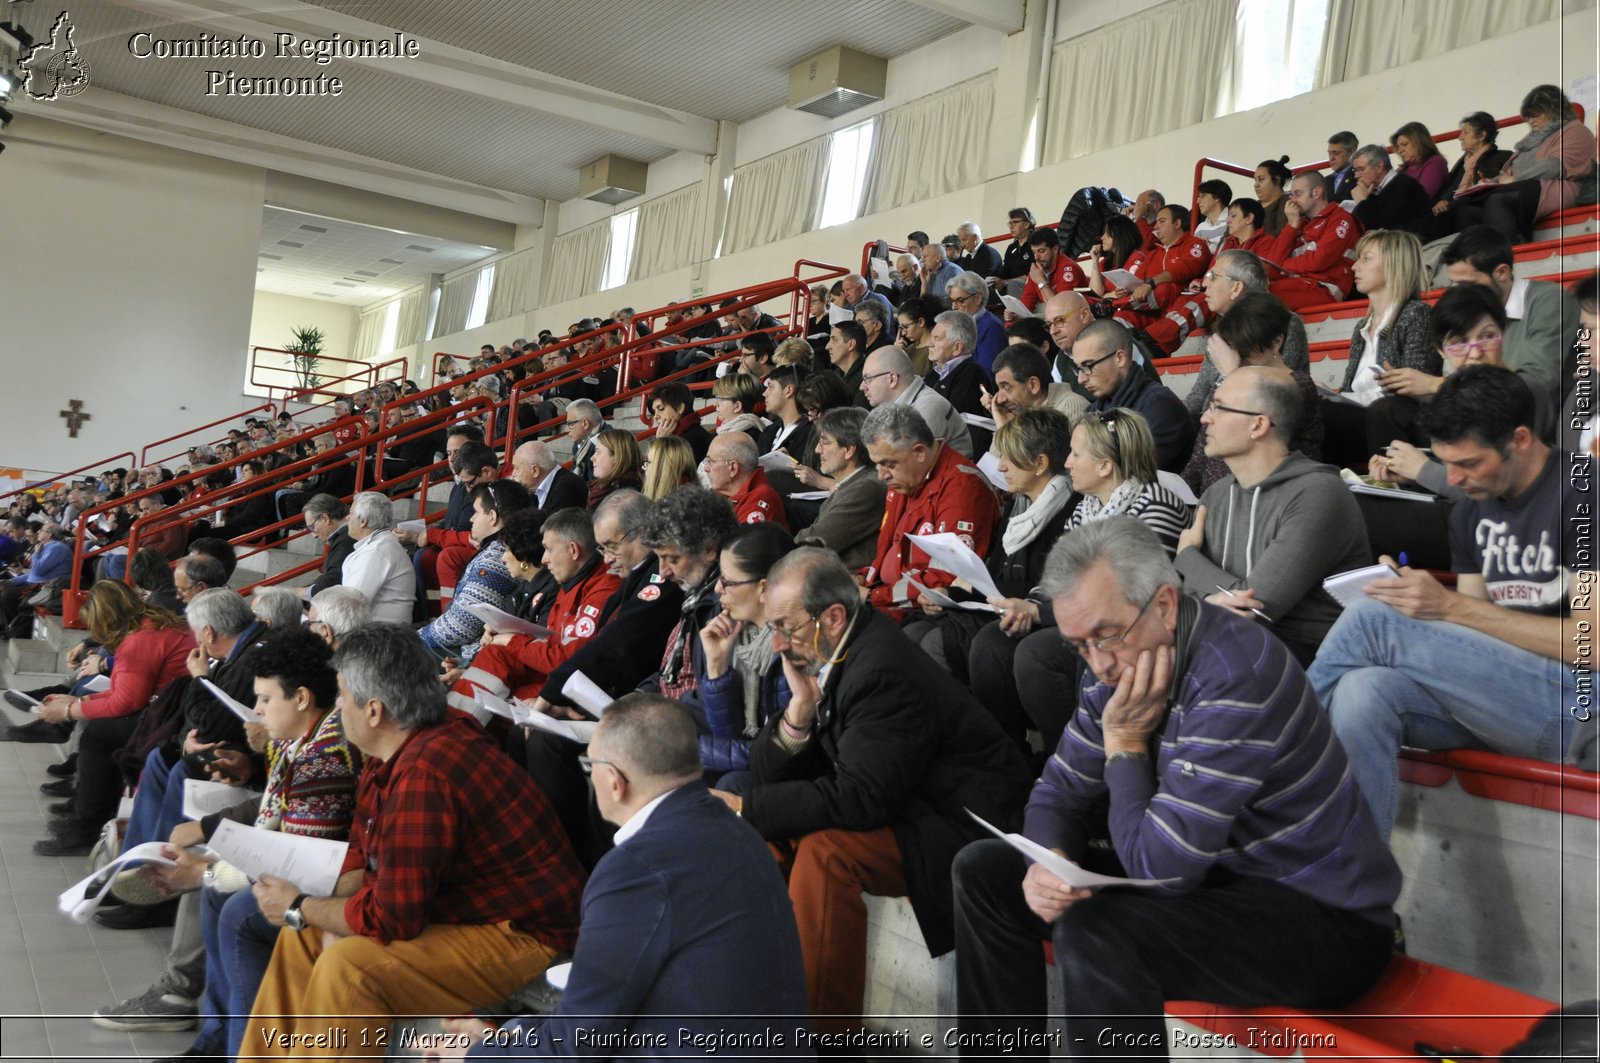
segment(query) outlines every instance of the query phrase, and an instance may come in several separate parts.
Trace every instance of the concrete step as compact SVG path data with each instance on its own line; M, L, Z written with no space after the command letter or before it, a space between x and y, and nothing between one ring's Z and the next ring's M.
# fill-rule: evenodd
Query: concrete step
M35 639L12 639L7 642L5 657L7 666L14 671L29 673L54 673L62 668L62 653L48 641Z

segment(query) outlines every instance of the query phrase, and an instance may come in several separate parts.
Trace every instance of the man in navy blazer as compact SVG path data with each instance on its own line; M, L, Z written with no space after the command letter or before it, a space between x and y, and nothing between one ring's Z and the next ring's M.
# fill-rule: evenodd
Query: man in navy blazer
M613 848L596 866L585 889L579 937L566 989L554 1014L514 1019L493 1035L481 1020L450 1019L445 1028L476 1047L430 1052L429 1059L591 1056L660 1059L705 1054L715 1044L718 1055L810 1057L809 1016L799 940L786 884L761 837L703 786L695 722L679 702L658 695L635 692L613 703L592 736L584 766L591 772L601 813L619 827Z

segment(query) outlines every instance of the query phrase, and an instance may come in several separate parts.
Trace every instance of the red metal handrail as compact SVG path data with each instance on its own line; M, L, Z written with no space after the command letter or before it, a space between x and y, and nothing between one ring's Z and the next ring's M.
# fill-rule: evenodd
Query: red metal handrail
M85 508L74 537L74 563L69 585L63 596L63 625L69 627L77 626L78 614L86 593L82 589L83 562L88 557L97 556L111 547L99 547L85 553L86 533L90 518L126 505L136 505L141 498L175 489L182 490L217 472L236 468L248 462L260 459L263 455L290 448L313 438L325 428L318 428L276 442L261 450L191 472L154 486L133 491L120 498ZM306 471L318 461L327 457L327 453L310 457L273 471L274 482L281 482L281 474ZM363 418L351 417L342 420L327 428L352 426L358 437L345 447L353 446L366 427ZM216 489L217 495L226 492L235 485ZM198 498L189 502L189 507L199 502Z
M133 452L127 451L113 455L109 458L94 462L53 476L47 479L26 483L22 487L0 494L0 502L26 492L65 480L78 473L109 467L116 468L115 461L123 457L128 458L128 466L131 473L137 469Z
M141 449L139 464L141 468L150 465L149 453L154 448L222 425L232 421L241 421L255 413L266 412L274 418L278 408L276 404L270 401L206 423L184 432L177 433L148 443ZM175 454L155 460L158 464L178 456ZM214 441L203 445L216 446ZM180 452L186 454L186 449Z

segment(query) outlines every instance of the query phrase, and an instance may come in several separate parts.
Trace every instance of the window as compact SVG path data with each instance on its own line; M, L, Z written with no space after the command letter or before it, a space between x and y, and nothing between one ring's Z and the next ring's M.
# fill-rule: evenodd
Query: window
M378 353L385 354L396 349L400 307L401 299L395 299L385 308L382 328L378 348Z
M639 209L634 208L611 217L610 236L600 288L606 290L626 284L633 259Z
M874 121L868 121L833 133L830 137L819 228L824 228L853 220L859 216L868 164L873 141Z
M492 264L481 269L478 273L465 327L471 329L482 326L486 321L490 296L496 266Z
M1236 56L1231 97L1224 92L1218 115L1251 109L1313 90L1327 28L1329 0L1239 0L1236 19Z

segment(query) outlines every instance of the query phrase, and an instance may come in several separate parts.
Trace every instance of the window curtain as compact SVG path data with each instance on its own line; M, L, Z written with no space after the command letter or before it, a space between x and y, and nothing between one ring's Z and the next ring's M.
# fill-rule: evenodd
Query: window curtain
M1045 133L1044 158L1047 163L1060 162L1212 119L1226 88L1233 81L1237 0L1175 0L1058 44L1052 53L1049 120Z
M1317 87L1324 87L1500 36L1594 6L1594 0L1420 0L1330 0L1328 32L1318 70ZM1531 73L1524 78L1529 88L1538 80L1561 80Z
M610 219L608 218L557 237L553 241L551 259L545 275L543 306L559 303L597 292L603 271L610 239Z
M441 287L441 294L433 334L433 339L465 330L478 277L478 270L473 269L444 280ZM397 332L399 336L416 335L405 329L406 310L403 304L401 327ZM401 345L407 345L402 339Z
M698 183L640 204L634 246L634 254L628 277L629 282L640 280L689 266L697 259L701 228L701 187Z
M401 295L396 329L395 350L423 342L428 308L429 288L425 285ZM471 289L469 284L467 298L470 304Z
M827 137L820 137L735 169L732 176L732 185L721 253L726 255L767 244L806 232L813 227L819 211L827 151Z
M357 360L370 361L377 356L388 306L395 300L387 300L363 310L359 313L356 337L351 357Z
M994 104L995 75L990 73L897 107L878 116L863 195L862 214L869 215L982 184Z
M500 321L531 309L537 304L534 282L537 272L537 248L530 248L496 260L487 312L487 322Z

